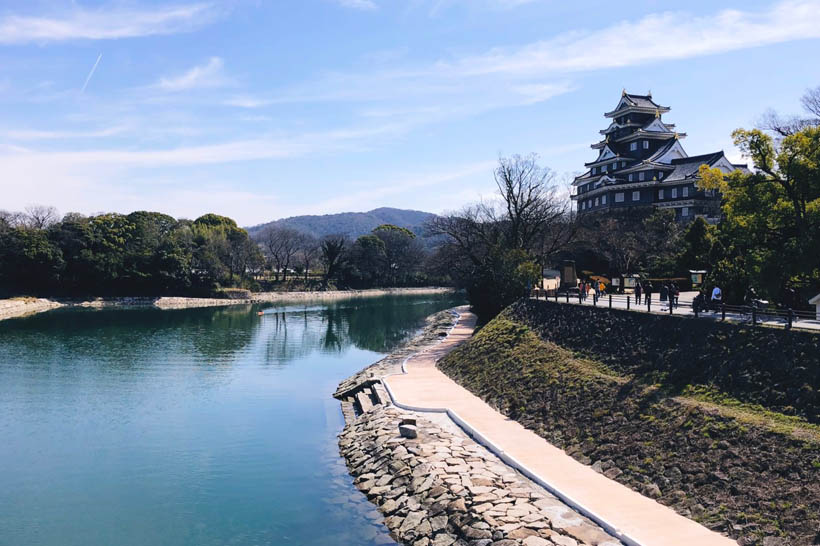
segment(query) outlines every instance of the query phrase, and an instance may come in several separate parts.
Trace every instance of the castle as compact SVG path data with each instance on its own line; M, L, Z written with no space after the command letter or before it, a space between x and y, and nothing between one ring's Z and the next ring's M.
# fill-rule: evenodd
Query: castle
M576 202L578 215L601 211L613 211L630 207L649 206L672 209L678 219L685 220L700 216L716 222L719 213L720 195L713 191L699 190L697 184L699 167L704 164L721 169L727 174L737 169L746 169L745 165L732 164L722 151L696 156L688 156L680 142L687 134L676 132L674 124L665 123L661 117L671 109L653 102L651 94L643 95L628 94L624 91L616 108L604 116L612 120L608 127L600 132L604 139L590 146L599 151L597 159L585 165L587 171L574 179L572 199Z

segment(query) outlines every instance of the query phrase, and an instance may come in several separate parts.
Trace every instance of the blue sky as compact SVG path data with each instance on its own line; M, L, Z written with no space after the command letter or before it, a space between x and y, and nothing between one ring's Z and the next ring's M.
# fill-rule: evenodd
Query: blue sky
M0 8L0 209L19 210L30 204L51 204L63 212L157 210L189 219L210 211L234 217L242 226L298 214L317 214L391 206L441 212L492 195L492 168L500 155L535 153L560 176L569 176L596 156L589 146L607 124L602 114L616 105L623 87L640 94L651 90L656 101L673 108L665 118L690 136L683 143L691 156L724 148L733 160L740 159L729 138L733 128L752 126L767 108L797 114L803 90L820 84L820 0L709 2L559 2L555 0L307 0L199 2L8 0Z

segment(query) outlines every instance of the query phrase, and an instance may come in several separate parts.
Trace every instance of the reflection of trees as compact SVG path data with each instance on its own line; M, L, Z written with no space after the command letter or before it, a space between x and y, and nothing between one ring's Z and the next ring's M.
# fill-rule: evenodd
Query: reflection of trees
M402 297L367 298L333 303L324 306L315 306L299 309L290 307L266 314L258 333L264 345L268 361L282 363L306 357L315 349L326 353L339 353L351 346L380 353L389 352L417 330L427 316L439 310L454 305L460 301L452 296L427 297L422 299L418 297L406 296Z
M327 353L340 353L352 345L362 349L384 353L390 351L420 327L425 317L458 301L452 298L386 297L344 301L324 306L296 309L292 307L258 317L252 306L241 306L163 311L154 309L114 310L58 310L21 320L3 323L3 332L22 353L43 361L61 361L67 352L74 359L105 362L108 367L129 368L140 362L156 362L172 360L178 355L186 355L196 362L204 364L228 364L244 352L263 351L268 362L284 363L305 357L317 350Z
M360 348L376 352L386 353L393 349L417 330L427 316L437 311L455 304L457 300L452 296L419 299L411 296L393 296L384 298L355 300L330 306L323 312L327 321L340 324L333 333L338 336L345 336L341 346L352 344Z
M107 364L126 368L138 361L163 360L174 354L192 355L196 360L206 363L227 361L246 348L252 340L257 319L250 306L238 306L227 308L208 308L164 311L155 309L111 310L76 309L58 310L21 320L11 321L3 325L4 333L14 333L14 342L41 359L60 358L60 353L69 352L72 358L93 361L104 359Z
M265 349L267 361L287 362L293 360L303 358L311 353L321 343L322 337L321 330L315 326L310 311L305 310L301 311L285 311L266 314L259 334L264 337Z

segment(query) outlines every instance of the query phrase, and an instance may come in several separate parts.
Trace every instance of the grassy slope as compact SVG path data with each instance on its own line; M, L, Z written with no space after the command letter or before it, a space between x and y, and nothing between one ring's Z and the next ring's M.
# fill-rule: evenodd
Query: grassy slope
M671 396L663 384L642 382L638 377L620 375L593 359L580 356L542 339L507 311L484 327L471 341L450 354L440 364L443 371L481 397L586 464L593 464L606 474L704 524L750 544L758 543L763 536L786 536L791 544L815 544L820 518L820 430L805 421L734 400L706 388L693 387L687 393Z

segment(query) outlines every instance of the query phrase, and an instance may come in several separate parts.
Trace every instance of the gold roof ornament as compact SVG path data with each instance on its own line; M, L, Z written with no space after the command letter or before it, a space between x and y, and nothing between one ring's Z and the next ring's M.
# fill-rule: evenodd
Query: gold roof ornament
M674 137L677 141L679 139L679 135L678 132L676 132L674 133Z
M627 93L625 88L623 88L622 91L622 98L624 95L625 97Z
M655 114L655 118L658 119L662 116L661 115L659 109L656 109Z

